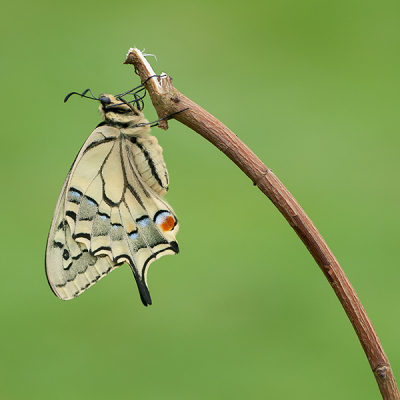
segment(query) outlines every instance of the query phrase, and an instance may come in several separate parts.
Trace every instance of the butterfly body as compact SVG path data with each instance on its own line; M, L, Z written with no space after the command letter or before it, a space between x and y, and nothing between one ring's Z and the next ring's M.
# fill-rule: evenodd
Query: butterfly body
M49 283L54 293L63 300L74 298L108 273L125 262L130 265L135 277L143 304L152 304L147 285L147 271L151 262L163 255L179 253L175 236L178 230L177 218L172 209L162 197L168 191L168 173L162 155L162 150L155 137L149 135L150 128L141 111L111 95L103 94L100 98L100 112L103 120L86 140L68 174L58 200L49 235L46 254L46 271Z

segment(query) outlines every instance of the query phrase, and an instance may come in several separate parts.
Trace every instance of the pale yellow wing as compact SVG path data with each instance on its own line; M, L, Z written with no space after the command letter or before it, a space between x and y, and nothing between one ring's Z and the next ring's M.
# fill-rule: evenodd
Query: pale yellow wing
M152 304L146 281L148 267L155 259L167 254L177 254L178 247L175 237L178 230L177 218L168 203L154 190L150 186L154 180L161 180L157 174L157 167L162 162L150 151L152 140L139 138L121 134L118 128L107 126L100 126L91 134L78 155L66 179L59 198L49 235L46 256L46 270L48 279L54 293L63 300L74 298L112 270L125 262L129 264L134 274L143 304Z

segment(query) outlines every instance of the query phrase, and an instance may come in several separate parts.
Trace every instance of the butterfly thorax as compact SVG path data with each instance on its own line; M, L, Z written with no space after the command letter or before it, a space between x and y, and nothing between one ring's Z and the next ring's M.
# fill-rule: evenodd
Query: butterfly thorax
M162 154L162 149L159 145L156 137L149 135L151 129L143 113L133 106L122 102L111 95L102 93L99 97L101 103L99 108L103 121L98 127L107 127L118 130L117 137L125 143L129 142L128 150L129 156L133 163L136 167L139 174L146 184L157 193L162 196L168 191L169 178L165 163Z
M142 112L132 105L123 102L112 95L106 94L101 94L99 97L101 103L99 108L103 121L108 125L124 128L140 126L145 128L142 132L150 133L150 126L142 124L148 124L148 120L144 116Z

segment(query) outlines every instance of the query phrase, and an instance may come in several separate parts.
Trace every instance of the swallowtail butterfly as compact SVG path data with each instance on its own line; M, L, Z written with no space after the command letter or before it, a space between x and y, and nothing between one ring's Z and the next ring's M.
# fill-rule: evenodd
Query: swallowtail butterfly
M175 238L178 228L178 220L173 210L163 198L168 189L168 174L162 154L162 150L154 136L150 136L150 125L142 113L143 97L139 97L135 91L133 105L123 99L128 92L118 95L101 94L99 98L93 97L100 102L100 113L103 120L90 135L79 152L66 178L57 203L47 243L46 258L46 271L48 280L52 290L61 299L68 300L77 296L111 271L124 263L128 263L132 270L137 284L142 302L146 306L152 303L148 289L146 276L149 264L164 255L178 253L178 245ZM89 89L79 95L84 98Z

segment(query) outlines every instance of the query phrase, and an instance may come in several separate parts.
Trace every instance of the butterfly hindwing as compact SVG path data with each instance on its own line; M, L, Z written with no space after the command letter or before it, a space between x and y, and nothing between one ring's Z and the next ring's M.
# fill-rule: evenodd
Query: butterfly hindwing
M150 263L163 255L178 253L178 248L175 238L178 228L177 218L169 205L162 197L167 191L168 175L162 156L162 150L154 137L148 135L149 127L130 127L123 128L110 124L100 124L88 138L78 155L66 179L58 201L49 236L46 257L46 269L49 282L55 294L63 300L74 298L111 271L125 262L129 264L134 274L142 301L146 305L152 303L147 285L147 271Z

